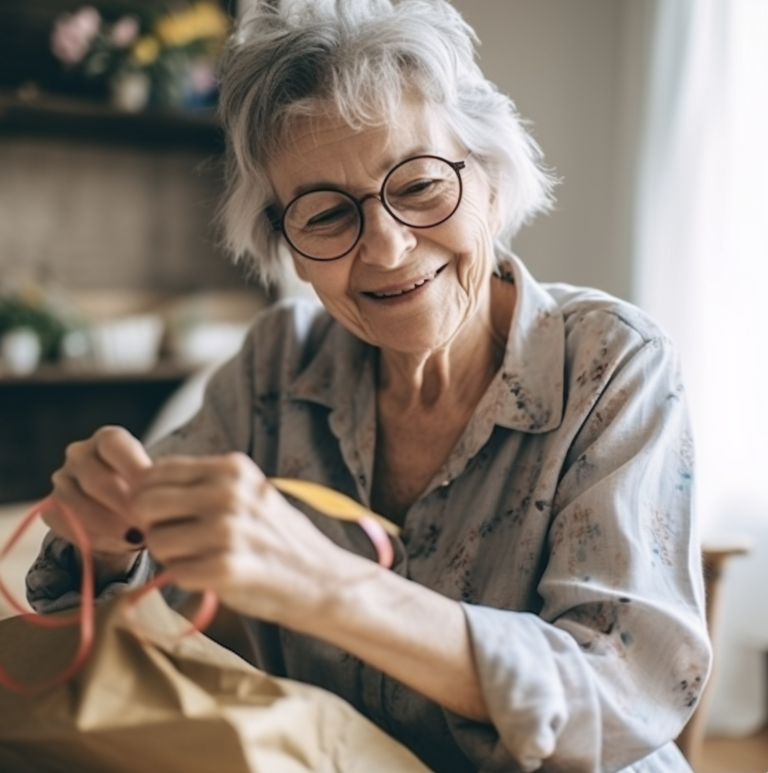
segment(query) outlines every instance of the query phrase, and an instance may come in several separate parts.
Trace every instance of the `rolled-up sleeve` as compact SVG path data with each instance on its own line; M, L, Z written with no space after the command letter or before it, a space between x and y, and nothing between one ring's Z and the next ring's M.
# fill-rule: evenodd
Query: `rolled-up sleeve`
M77 607L81 602L80 584L81 580L80 566L75 554L74 545L48 531L45 537L38 555L26 575L26 598L32 608L40 614L49 614ZM100 590L99 601L105 600L126 589L140 586L153 576L154 569L153 564L146 551L142 551L138 556L130 572L124 577L110 583Z
M691 516L692 446L685 402L674 354L664 338L649 341L618 368L580 428L570 448L554 502L548 534L549 556L537 590L544 602L540 615L463 604L481 685L502 749L485 748L490 757L508 752L523 770L533 771L546 762L546 770L617 771L668 743L682 728L692 712L708 677L711 655L704 617L699 542Z

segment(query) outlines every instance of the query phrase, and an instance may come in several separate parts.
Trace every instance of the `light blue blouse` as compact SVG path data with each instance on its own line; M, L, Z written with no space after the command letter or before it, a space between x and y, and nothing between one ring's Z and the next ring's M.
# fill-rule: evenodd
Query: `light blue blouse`
M598 291L534 281L517 257L505 256L503 277L517 284L518 296L502 365L446 463L407 513L393 570L463 604L492 725L459 718L346 653L318 640L254 620L246 621L259 665L272 672L319 685L339 694L442 773L478 771L633 771L637 773L681 773L691 771L672 741L694 709L710 669L699 542L692 510L693 456L685 395L674 350L666 336L639 309ZM344 492L369 506L376 434L376 350L352 336L313 301L279 303L257 318L241 352L212 378L200 414L151 450L154 454L206 454L236 450L249 454L267 475L311 479ZM77 603L76 581L64 542L49 538L28 576L28 596L37 610L50 611ZM374 558L372 548L356 525L334 522L301 507L320 529L347 548ZM142 582L153 569L145 556L127 584Z

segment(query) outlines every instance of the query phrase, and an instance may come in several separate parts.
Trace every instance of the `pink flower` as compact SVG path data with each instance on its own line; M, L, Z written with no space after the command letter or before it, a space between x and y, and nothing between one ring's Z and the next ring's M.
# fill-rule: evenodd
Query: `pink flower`
M110 33L110 42L117 48L126 48L134 42L138 35L139 31L139 22L134 16L122 16L113 26Z
M217 83L216 74L213 66L208 63L199 62L192 65L189 70L190 85L193 93L201 95L207 95L216 87Z
M55 56L67 64L76 64L84 58L94 38L98 34L101 23L101 17L98 11L90 6L85 6L73 14L62 14L56 20L51 36L51 47Z

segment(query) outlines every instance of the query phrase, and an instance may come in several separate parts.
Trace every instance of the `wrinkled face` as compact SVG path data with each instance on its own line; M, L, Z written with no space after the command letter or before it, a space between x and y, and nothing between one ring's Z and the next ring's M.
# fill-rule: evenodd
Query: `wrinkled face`
M377 195L388 172L397 164L419 154L433 154L454 162L467 160L462 172L463 194L458 209L447 221L429 228L411 228L395 220L375 197L363 201L364 227L360 240L350 252L336 260L314 261L292 251L298 276L309 282L330 314L358 337L385 350L421 355L436 351L472 327L468 323L487 310L493 266L494 216L490 189L478 162L454 140L437 112L417 101L404 102L394 125L357 131L342 121L329 118L300 119L294 127L292 147L278 154L268 170L281 210L301 192L322 188L340 189L359 199L369 194Z

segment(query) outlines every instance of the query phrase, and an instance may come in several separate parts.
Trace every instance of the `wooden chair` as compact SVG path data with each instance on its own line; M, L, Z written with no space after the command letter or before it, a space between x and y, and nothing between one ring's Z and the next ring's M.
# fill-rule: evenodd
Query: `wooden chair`
M710 638L714 641L719 622L720 598L722 585L721 581L725 566L732 557L749 553L752 544L747 539L704 545L702 553L706 595L706 618ZM714 670L708 684L701 696L694 712L683 730L676 740L677 744L691 766L696 769L700 763L705 731L707 711L712 692Z

